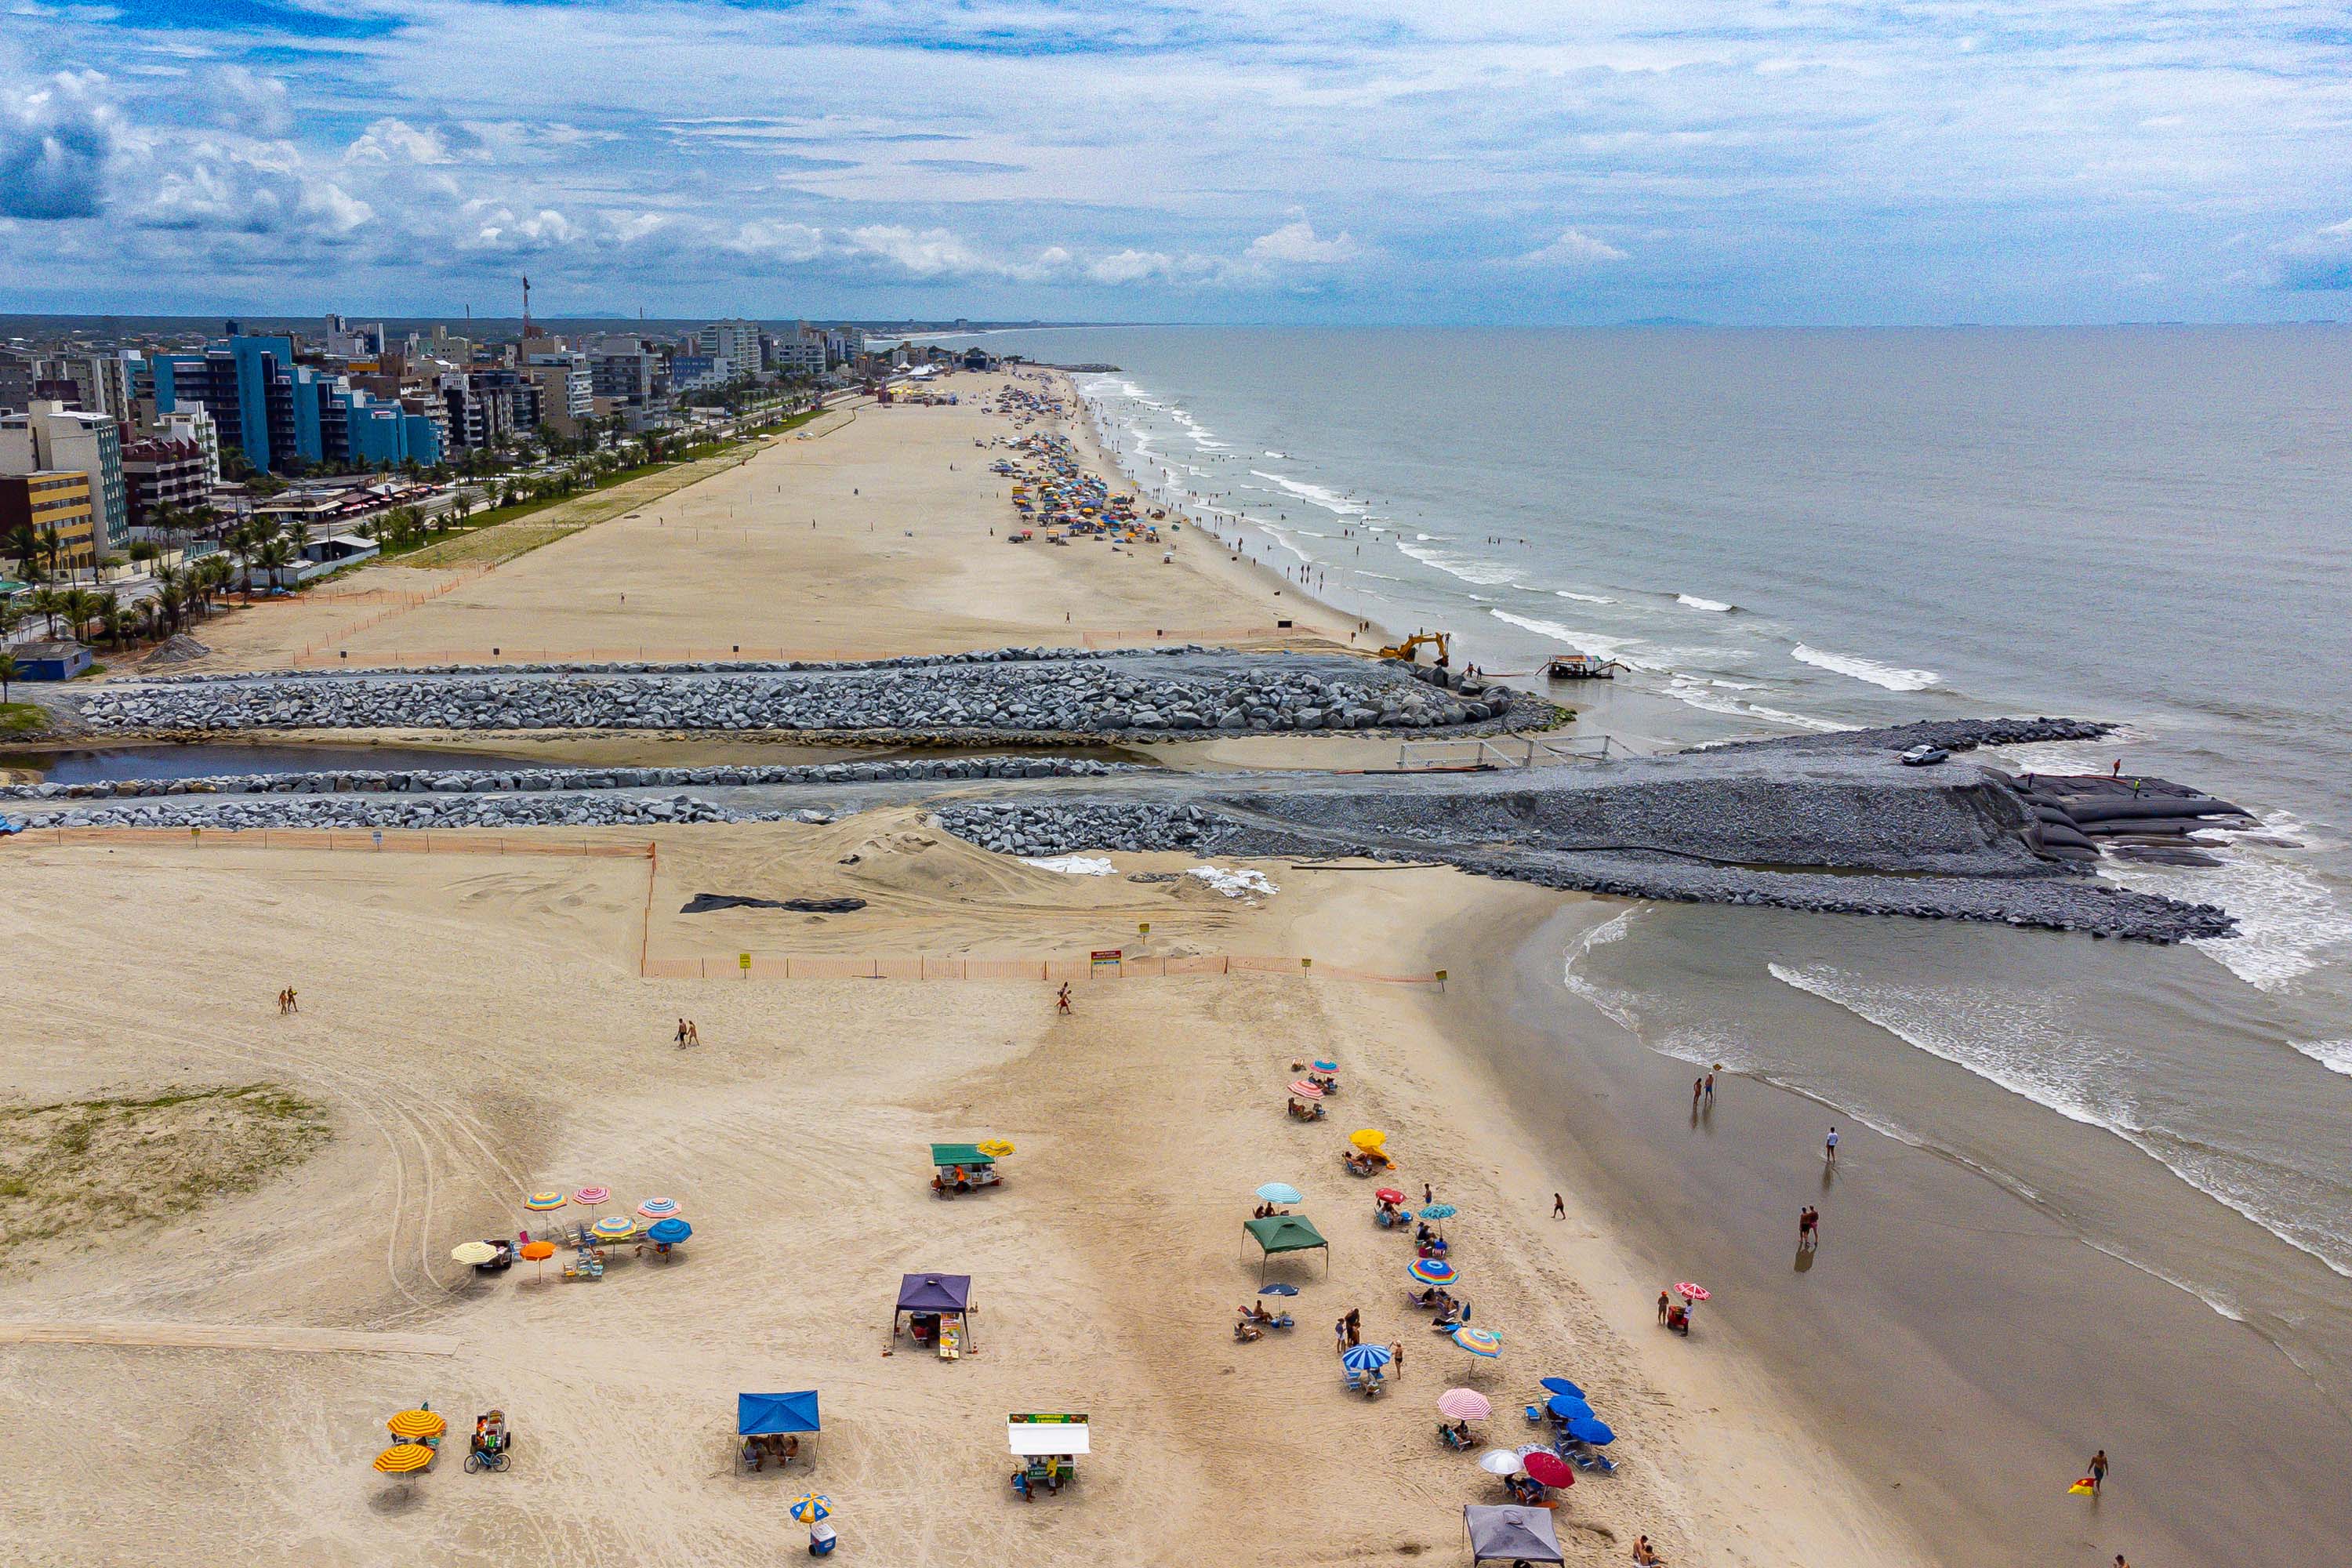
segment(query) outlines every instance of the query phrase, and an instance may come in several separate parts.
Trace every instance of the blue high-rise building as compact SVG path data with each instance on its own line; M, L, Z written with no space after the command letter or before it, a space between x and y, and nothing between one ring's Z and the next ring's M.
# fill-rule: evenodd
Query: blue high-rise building
M442 459L439 428L431 419L349 385L347 379L295 363L293 342L286 337L232 335L196 352L154 355L149 374L158 414L170 414L181 400L202 403L213 413L223 448L237 448L256 470L289 468L296 459L316 466L383 462L433 464Z

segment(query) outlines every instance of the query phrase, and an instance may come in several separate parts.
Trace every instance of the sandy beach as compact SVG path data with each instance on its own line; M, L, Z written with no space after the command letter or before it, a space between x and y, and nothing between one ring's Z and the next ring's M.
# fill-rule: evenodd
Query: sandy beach
M2152 1540L2195 1562L2221 1545L2179 1506L2116 1499L2054 1536L2072 1428L2019 1403L2036 1380L2088 1386L2077 1356L2190 1345L2258 1384L2278 1372L2115 1269L1985 1240L2032 1224L2024 1205L1919 1152L1850 1146L1870 1201L1969 1238L1853 1252L1841 1227L1817 1270L1790 1275L1779 1219L1791 1165L1817 1158L1811 1103L1727 1079L1705 1171L1687 1166L1643 1110L1681 1074L1559 987L1559 953L1624 905L1431 869L1246 862L1279 891L1229 899L1172 855L1117 855L1110 876L1068 875L985 852L895 806L817 824L436 837L440 849L274 847L227 835L13 841L5 931L20 971L0 1066L6 1103L99 1124L94 1103L140 1100L138 1138L93 1142L173 1194L165 1218L88 1198L85 1226L11 1247L0 1293L0 1407L32 1432L73 1427L85 1440L36 1446L0 1509L22 1562L153 1562L214 1535L268 1563L733 1563L800 1547L784 1503L809 1486L833 1498L848 1557L898 1563L1459 1560L1462 1503L1502 1500L1475 1451L1536 1440L1519 1412L1546 1373L1572 1377L1618 1434L1615 1477L1585 1477L1558 1501L1570 1562L1622 1562L1643 1533L1673 1562L1741 1567L2084 1561ZM960 376L961 407L862 409L484 572L373 567L322 595L226 618L205 668L761 648L870 655L1047 642L1210 638L1345 647L1353 626L1188 530L1165 562L1101 543L1006 545L986 377ZM616 1252L603 1280L567 1282L530 1264L478 1280L449 1248L542 1225L522 1197L591 1184L677 1200L696 1234L671 1263ZM1066 961L1106 951L1314 961L1321 972L1081 980L1066 1018L1042 981L738 980L733 955ZM1348 1131L1384 1128L1404 1187L1457 1205L1453 1257L1501 1359L1475 1361L1405 1306L1410 1241L1373 1226L1370 1187L1341 1168ZM1297 1328L1244 1345L1230 1331L1260 1279L1240 1228L1265 1181L1297 1185L1330 1255L1270 1268L1298 1286ZM167 1100L257 1083L318 1110L333 1135L308 1156L250 1170ZM510 1472L463 1475L462 1439L412 1486L371 1471L389 1413L427 1399L457 1426L496 1405L520 1439ZM1024 1504L1008 1489L1007 1412L1087 1411L1095 1440L1075 1491ZM933 1268L975 1278L975 1354L950 1365L889 1335L898 1276ZM825 1426L787 1474L736 1472L736 1393L817 1388ZM1270 735L1156 748L1186 766L1367 766L1394 742ZM2106 1305L2099 1346L2071 1338L1992 1383L1975 1361L2079 1279ZM600 762L733 756L761 741L439 736L448 750L546 745ZM1003 1188L950 1202L929 1194L928 1143L995 1136L1015 1143ZM1349 1309L1407 1363L1377 1402L1343 1391L1328 1336ZM1294 1063L1337 1059L1345 1089L1319 1124L1283 1115ZM1471 1455L1440 1445L1433 1397L1459 1383L1494 1401ZM698 894L866 900L849 913L679 912ZM1717 1290L1686 1341L1656 1327L1657 1290L1696 1277ZM692 960L719 978L647 979L648 960ZM1956 1289L2015 1259L2019 1293Z

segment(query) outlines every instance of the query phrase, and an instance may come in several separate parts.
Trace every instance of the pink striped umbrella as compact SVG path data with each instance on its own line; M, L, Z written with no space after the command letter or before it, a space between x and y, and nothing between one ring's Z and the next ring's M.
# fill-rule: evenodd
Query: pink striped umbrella
M1456 1388L1446 1391L1439 1396L1436 1405L1441 1415L1454 1420L1481 1420L1491 1415L1491 1401L1476 1391L1465 1388Z
M1303 1099L1311 1100L1322 1099L1325 1092L1320 1087L1302 1079L1291 1082L1288 1087L1290 1092Z

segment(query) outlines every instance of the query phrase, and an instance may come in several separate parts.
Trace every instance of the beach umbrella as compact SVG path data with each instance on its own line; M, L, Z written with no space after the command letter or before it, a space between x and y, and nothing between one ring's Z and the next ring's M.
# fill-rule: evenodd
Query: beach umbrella
M1489 1330L1463 1326L1454 1330L1453 1339L1459 1347L1474 1354L1489 1359L1499 1356L1502 1345L1500 1334Z
M418 1408L397 1413L387 1420L387 1427L394 1436L406 1440L439 1436L446 1432L446 1421L441 1415L425 1408Z
M992 1139L975 1145L980 1152L994 1159L1009 1157L1016 1152L1015 1146L1010 1142L999 1139Z
M1484 1420L1491 1415L1491 1403L1485 1395L1470 1389L1456 1388L1445 1391L1437 1398L1436 1406L1441 1415L1455 1420Z
M1589 1418L1593 1413L1588 1403L1581 1396L1566 1394L1553 1394L1546 1403L1545 1408L1552 1415L1563 1421L1580 1416Z
M675 1244L686 1240L693 1234L690 1223L681 1218L670 1217L655 1222L646 1231L648 1238L657 1243Z
M526 1198L523 1207L530 1212L550 1212L564 1206L567 1201L563 1194L559 1191L534 1192Z
M1360 1373L1373 1371L1386 1366L1392 1359L1392 1353L1384 1346L1374 1344L1360 1344L1347 1348L1341 1354L1342 1364L1350 1373Z
M1574 1478L1569 1464L1558 1455L1543 1448L1524 1454L1523 1460L1525 1470L1532 1479L1549 1487L1564 1488L1572 1485Z
M1539 1381L1539 1386L1548 1393L1566 1394L1580 1398L1584 1397L1584 1391L1577 1384L1564 1377L1549 1376Z
M1289 1092L1302 1099L1313 1100L1321 1099L1325 1092L1321 1088L1304 1079L1292 1081L1288 1086Z
M498 1256L498 1248L490 1243L480 1241L469 1241L455 1246L450 1254L452 1259L462 1264L478 1265L489 1262Z
M813 1493L804 1494L789 1505L789 1511L795 1520L805 1524L812 1524L828 1517L834 1510L828 1496Z
M544 1240L535 1240L523 1246L520 1250L520 1255L524 1258L541 1264L540 1278L543 1279L543 1262L552 1256L556 1249L554 1244Z
M1454 1217L1458 1211L1455 1206L1449 1204L1434 1204L1424 1207L1419 1211L1419 1217L1427 1220L1443 1220Z
M600 1186L587 1186L573 1192L572 1201L583 1206L595 1208L611 1200L610 1188Z
M1262 1286L1258 1293L1263 1296L1295 1297L1299 1293L1297 1286L1285 1282L1277 1282Z
M1349 1142L1358 1149L1369 1151L1380 1148L1385 1143L1386 1133L1379 1130L1367 1128L1356 1131L1349 1135Z
M1409 1274L1417 1280L1433 1285L1449 1285L1459 1281L1459 1273L1451 1264L1441 1258L1415 1258L1409 1266Z
M1302 1193L1288 1184L1276 1182L1269 1182L1256 1189L1255 1195L1265 1202L1277 1204L1297 1203L1303 1201Z
M1688 1301L1704 1301L1711 1299L1710 1292L1696 1283L1690 1282L1678 1282L1673 1289Z
M625 1239L635 1234L637 1227L635 1220L626 1216L606 1216L598 1220L590 1227L593 1234L601 1238L615 1240Z
M1493 1475L1504 1478L1518 1473L1523 1467L1521 1455L1515 1450L1498 1448L1488 1451L1481 1457L1478 1462L1481 1468Z
M1390 1204L1402 1204L1405 1200L1406 1194L1397 1189L1385 1187L1375 1191L1375 1198Z
M1613 1430L1595 1416L1586 1415L1573 1418L1566 1423L1565 1429L1569 1436L1578 1441L1594 1447L1603 1447L1614 1442Z
M1317 1059L1312 1064L1313 1068L1318 1070L1327 1072L1335 1072L1339 1069L1336 1061Z
M401 1443L389 1447L379 1454L373 1462L373 1468L382 1473L395 1475L410 1474L424 1469L433 1461L434 1450L421 1444Z
M649 1220L656 1220L678 1215L681 1211L680 1205L676 1200L665 1197L653 1197L646 1200L637 1206L636 1214Z

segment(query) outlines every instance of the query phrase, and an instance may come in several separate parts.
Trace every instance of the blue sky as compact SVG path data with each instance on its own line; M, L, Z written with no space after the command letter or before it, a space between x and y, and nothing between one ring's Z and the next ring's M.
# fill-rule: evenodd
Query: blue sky
M1685 0L1203 0L1189 5L985 0L0 0L0 310L513 312L522 272L542 312L1545 323L1678 316L1732 323L2336 319L2352 310L2352 19L2340 5Z

